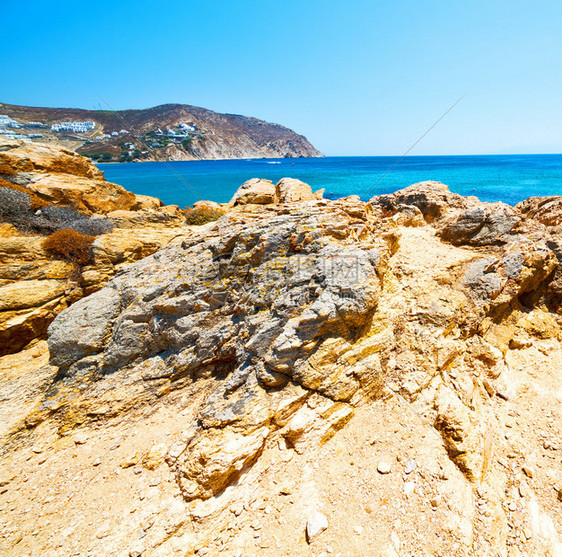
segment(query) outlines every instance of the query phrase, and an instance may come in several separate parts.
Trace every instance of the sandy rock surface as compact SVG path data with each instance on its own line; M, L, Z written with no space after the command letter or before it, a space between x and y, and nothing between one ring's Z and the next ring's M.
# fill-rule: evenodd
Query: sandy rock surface
M355 196L334 201L316 199L238 208L141 260L122 268L101 290L74 303L50 323L48 343L0 359L0 390L9 410L3 436L0 482L1 534L6 555L434 555L561 555L561 432L562 309L556 283L560 267L559 228L528 217L521 210L451 194L443 184L425 183L363 203Z

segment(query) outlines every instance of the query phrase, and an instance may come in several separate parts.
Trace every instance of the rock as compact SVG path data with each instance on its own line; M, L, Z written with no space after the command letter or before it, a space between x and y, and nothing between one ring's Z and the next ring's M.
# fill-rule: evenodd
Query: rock
M279 487L279 493L282 495L290 495L292 492L292 486L287 483L285 483Z
M398 212L409 206L417 207L427 222L437 221L452 212L456 212L478 205L479 201L474 197L465 197L450 192L448 186L438 182L428 181L415 184L389 195L376 196L370 199L369 203L381 207L384 211Z
M411 481L409 481L404 483L404 492L406 496L407 497L408 497L414 493L415 489L415 483Z
M378 462L377 468L378 472L382 474L387 474L391 472L392 468L392 461L390 457L384 457L383 459Z
M515 211L508 205L501 203L497 203L487 207L478 207L465 212L455 220L442 228L440 234L442 239L456 245L469 245L482 246L506 243L511 232L521 220Z
M308 542L310 543L320 534L328 528L328 521L326 516L319 512L317 510L308 516L306 526L306 533Z
M49 348L51 352L51 361L53 365L68 367L75 362L102 349L107 336L110 332L121 303L118 292L110 288L106 288L77 302L72 307L72 312L62 313L49 325Z
M88 213L105 213L118 209L131 209L135 204L137 197L120 186L107 182L103 175L90 160L71 151L57 147L22 142L0 152L0 172L5 178L18 184L48 203L60 205L71 205ZM0 146L7 145L0 139Z
M276 185L276 196L279 203L290 203L302 201L307 201L315 199L322 199L322 192L317 192L318 194L313 194L311 187L302 181L290 178L282 178Z
M440 505L441 501L441 497L438 495L436 496L435 496L430 499L430 503L433 509L435 509Z
M24 172L52 173L57 174L69 174L79 177L98 179L103 179L103 173L88 159L69 150L43 144L39 145L26 142L1 139L0 144L0 173L8 177Z
M486 379L482 383L486 391L490 397L493 397L496 393L495 389L493 387L490 382Z
M25 280L0 287L0 311L11 311L31 308L43 305L63 295L67 287L66 281L56 280Z
M0 487L4 487L10 484L10 483L14 478L14 474L13 474L9 472L2 471L1 475L0 476Z
M526 482L522 482L519 486L519 495L525 499L529 499L533 496L533 492L529 486Z
M435 406L437 411L436 426L442 433L446 447L453 460L469 479L478 478L482 472L483 460L481 433L472 421L470 413L457 394L448 387L442 386L438 391L435 401Z
M184 231L185 215L176 207L164 207L159 200L133 194L114 184L107 183L94 165L85 158L67 150L51 146L17 142L2 149L4 140L0 139L1 161L8 181L0 178L10 188L16 184L40 204L71 205L85 214L112 214L115 230L97 237L92 247L93 264L80 268L74 263L46 250L42 246L46 236L31 235L29 230L6 224L1 225L0 244L0 355L18 352L29 342L46 336L48 326L58 313L83 296L100 289L121 266L151 254Z
M487 259L482 259L475 262L468 268L463 278L462 284L471 290L475 297L482 299L494 299L499 293L504 283L501 276L494 272L493 269L498 260L491 258Z
M18 231L16 227L10 224L6 223L0 223L0 238L10 238L19 235Z
M135 194L135 202L131 209L133 211L149 210L156 211L164 205L160 199L154 197L143 195Z
M168 450L167 446L163 442L152 447L144 457L142 462L145 468L151 470L155 470L159 466L164 463Z
M237 206L251 204L259 204L290 203L322 199L322 194L324 190L314 193L309 185L296 179L288 178L283 178L275 186L272 181L254 178L244 183L236 192L230 202L228 206Z
M230 206L234 206L252 204L267 204L276 203L278 199L275 185L271 182L272 181L254 178L245 182L236 192L229 203Z
M244 509L243 505L241 503L237 503L230 507L231 512L236 516L240 516Z
M193 203L193 208L201 208L212 209L224 212L227 210L228 204L226 204L205 200L201 200Z
M281 431L298 453L303 453L303 448L328 439L339 429L349 421L353 414L353 409L344 404L322 401L321 406L314 408L314 409L304 406L295 412L294 416L289 420Z
M352 196L340 201L317 200L235 206L223 216L120 271L95 295L74 303L56 318L51 359L61 364L40 375L28 374L34 360L11 359L9 368L0 367L0 424L8 416L10 443L4 457L33 467L28 482L17 480L0 503L10 522L27 532L22 506L12 511L12 494L31 508L38 478L72 477L95 459L94 438L109 447L117 435L128 436L119 451L104 453L103 469L78 499L66 498L77 491L57 483L70 512L110 526L116 513L135 516L104 537L104 552L117 553L141 530L146 545L163 554L190 554L200 547L233 555L269 544L268 552L299 554L298 536L272 537L276 520L285 533L321 501L334 506L329 528L353 533L363 508L377 514L377 528L364 528L360 538L346 540L382 554L485 552L503 554L510 529L518 534L524 524L533 523L533 553L548 554L547 537L537 533L556 529L542 509L552 508L553 479L559 467L555 452L540 448L545 439L555 439L561 323L550 290L559 262L543 224L524 222L508 233L506 244L453 246L435 233L471 208L469 201L450 207L437 205L432 226L405 226L377 205L366 204ZM98 494L128 480L133 488L131 508L118 496L114 507L87 514ZM524 455L542 469L533 476L533 492L521 502ZM152 448L156 434L168 448L167 467L135 477L154 450L156 466L163 461L166 447ZM65 447L65 432L86 431L90 439L85 449ZM69 553L87 539L87 522L65 544ZM50 464L41 467L29 448L40 439ZM532 340L527 349L510 349L514 337ZM420 217L422 210L413 205L398 211ZM111 469L108 455L132 470ZM394 528L403 537L400 545L387 540ZM172 501L185 503L171 518ZM510 403L488 394L509 393ZM14 427L12 412L24 406ZM396 484L394 470L402 474L403 486ZM424 536L408 536L422 525ZM340 472L352 460L348 478ZM45 434L63 436L52 444Z
M415 460L413 459L411 459L407 461L404 469L405 474L409 474L414 471L417 467L417 464Z
M357 535L361 535L363 532L363 527L358 525L354 527L354 533Z
M426 222L420 209L414 205L399 205L396 209L398 212L391 217L397 225L404 226L410 226L414 227L419 226L424 226Z
M545 197L531 197L517 204L514 208L528 218L533 219L549 227L558 227L562 226L562 200L560 196L549 196Z
M124 468L128 468L135 465L139 462L140 458L138 454L139 453L135 453L122 460L119 467Z
M80 382L84 373L107 384L117 380L123 372L149 396L141 385L150 378L167 381L178 374L193 373L221 361L226 375L200 410L201 431L196 434L196 452L186 451L175 461L184 497L208 497L221 490L259 455L270 420L298 450L329 438L351 418L354 409L346 403L358 390L360 377L365 381L378 375L381 366L377 354L369 357L369 369L359 365L344 373L345 363L334 366L334 356L347 345L325 335L325 331L341 329L341 339L351 338L366 316L375 309L381 282L376 270L390 254L387 237L366 239L365 251L356 243L351 228L342 225L360 222L367 226L370 218L361 201L346 200L328 212L321 206L303 208L287 214L281 207L274 223L267 219L251 228L237 216L209 227L205 242L185 240L136 264L93 295L74 304L51 324L49 338L52 360L67 377ZM286 274L292 278L279 283L281 290L263 289L257 285ZM303 407L311 389L322 394L316 408ZM230 441L240 451L223 451ZM93 400L84 392L84 404L91 406ZM184 264L186 260L198 262L199 268ZM148 284L136 277L153 277ZM72 406L81 405L73 394ZM308 357L314 349L315 355L309 364ZM201 474L206 458L210 463ZM297 256L287 258L287 250ZM334 340L340 345L334 352ZM197 455L200 447L206 454ZM238 319L243 304L246 308ZM114 387L103 388L112 393ZM264 312L257 307L271 308ZM342 247L348 242L353 248Z
M84 433L83 432L79 433L74 436L74 440L75 444L79 445L86 444L88 440L88 436Z
M251 464L263 449L269 430L264 426L251 434L238 433L233 430L226 430L219 433L211 430L202 432L191 440L188 446L188 450L179 458L177 471L178 481L184 496L188 501L197 498L208 498L222 490L239 476L243 469Z
M533 478L535 474L534 468L532 466L528 465L524 465L522 468L523 471L526 476L530 478Z
M118 238L123 242L129 241L130 244L133 239L124 235L126 234L131 235L130 229L137 229L138 232L150 233L155 239L166 231L167 228L175 228L172 232L178 235L178 228L185 226L185 212L180 210L177 206L162 206L156 209L123 210L116 210L107 214L107 218L109 218L115 227L114 232L100 237L98 239L103 239L107 237ZM143 237L135 239L138 243Z

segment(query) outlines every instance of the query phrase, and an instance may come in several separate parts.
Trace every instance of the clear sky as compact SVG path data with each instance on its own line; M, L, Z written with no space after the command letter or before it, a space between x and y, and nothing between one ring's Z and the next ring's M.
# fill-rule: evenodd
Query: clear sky
M562 4L561 0L510 1L374 0L261 0L164 0L62 1L0 0L0 19L2 23L0 101L24 105L93 108L106 99L113 109L142 108L172 102L192 104L219 111L249 115L285 125L307 136L316 147L330 155L401 155L465 92L466 96L416 147L410 154L532 153L562 152Z

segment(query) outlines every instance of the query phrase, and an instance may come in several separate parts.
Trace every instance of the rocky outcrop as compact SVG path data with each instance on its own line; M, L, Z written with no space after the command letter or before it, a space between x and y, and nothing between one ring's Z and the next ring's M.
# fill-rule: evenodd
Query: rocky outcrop
M438 221L446 216L463 212L471 208L476 208L482 205L476 197L466 197L450 192L448 186L439 182L428 181L415 184L391 194L372 197L370 201L373 205L378 206L384 211L394 213L408 211L410 207L418 208L426 221L431 222Z
M277 202L277 194L275 186L271 181L257 178L246 181L240 188L239 188L229 203L233 206L251 204L269 204Z
M205 242L187 240L138 263L126 274L111 280L103 290L76 303L52 323L48 332L52 361L69 380L87 368L94 375L116 374L131 366L130 378L137 377L141 386L149 376L153 385L163 382L174 385L178 379L218 373L224 377L198 414L202 427L188 443L198 451L187 450L178 460L178 480L187 499L207 498L222 490L257 457L272 430L283 429L293 445L304 431L291 419L312 392L318 392L332 401L326 411L341 401L350 401L359 390L364 369L345 373L336 354L350 351L350 344L376 309L382 272L395 240L391 229L377 239L368 232L374 226L365 207L341 199L326 212L325 205L313 203L287 214L249 226L248 216L226 216L207 232ZM150 282L139 288L141 276L151 276ZM377 366L374 361L373 377L364 381L377 382Z
M93 243L91 264L79 267L73 262L46 251L42 245L46 236L5 223L1 224L0 243L0 355L17 352L34 339L44 338L49 324L60 311L83 296L98 290L123 266L151 254L177 236L188 232L184 226L184 216L175 205L166 207L159 200L145 196L137 196L117 185L105 181L103 174L87 159L73 152L58 148L31 144L20 141L4 141L0 142L0 171L4 181L0 187L16 187L44 205L71 206L86 214L106 214L115 227L110 233L99 236Z
M508 236L521 221L514 209L502 202L490 207L480 207L469 210L463 213L457 218L443 227L439 234L444 240L457 245L468 245L481 246L507 243L509 240Z
M0 178L21 186L46 203L60 205L72 205L79 210L89 213L105 213L120 209L128 210L138 204L145 196L138 201L134 194L115 184L106 182L102 173L86 158L72 151L46 145L39 145L17 140L0 140Z
M62 506L76 514L79 526L62 540L64 549L151 554L309 554L313 552L384 555L558 555L561 520L559 496L560 373L562 358L562 324L551 287L561 265L551 230L518 210L453 195L441 184L425 183L364 204L357 196L331 201L310 197L302 201L236 204L220 219L120 271L99 291L78 301L57 316L49 327L50 366L36 367L0 386L9 401L17 384L52 381L39 398L35 390L12 420L4 457L15 469L23 463L33 472L25 483L17 471L8 476L9 508L40 505L32 496L47 476L42 455L49 459L48 472L73 484L53 487L52 514L31 521L9 511L20 532L43 527L42 540L63 524ZM236 195L267 188L278 201L278 187L253 181ZM38 544L33 536L17 543L15 533L8 533L8 548L20 542L29 552ZM107 521L93 536L85 525L97 519ZM112 492L112 511L97 509ZM81 496L62 497L71 490Z
M300 201L308 201L316 199L322 199L324 190L320 190L313 193L310 186L299 180L288 178L283 178L275 185L269 180L255 178L247 181L238 189L229 203L230 207L245 205L264 205L276 203L292 203Z
M552 227L559 231L562 226L562 200L560 196L551 196L547 197L531 197L516 205L516 209L527 217L534 219L548 227Z

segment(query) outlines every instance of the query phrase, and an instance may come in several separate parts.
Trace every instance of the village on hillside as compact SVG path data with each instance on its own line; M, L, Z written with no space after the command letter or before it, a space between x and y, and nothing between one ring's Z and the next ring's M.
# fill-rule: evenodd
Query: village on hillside
M205 131L198 128L195 123L181 123L175 126L163 130L159 128L134 135L127 129L116 130L106 133L102 125L93 121L71 121L51 123L37 121L21 122L7 115L0 114L0 135L8 139L15 139L27 141L56 142L74 142L71 148L84 147L84 154L98 162L129 162L144 158L152 151L174 146L187 150L194 139L206 140ZM99 143L99 149L94 148Z

